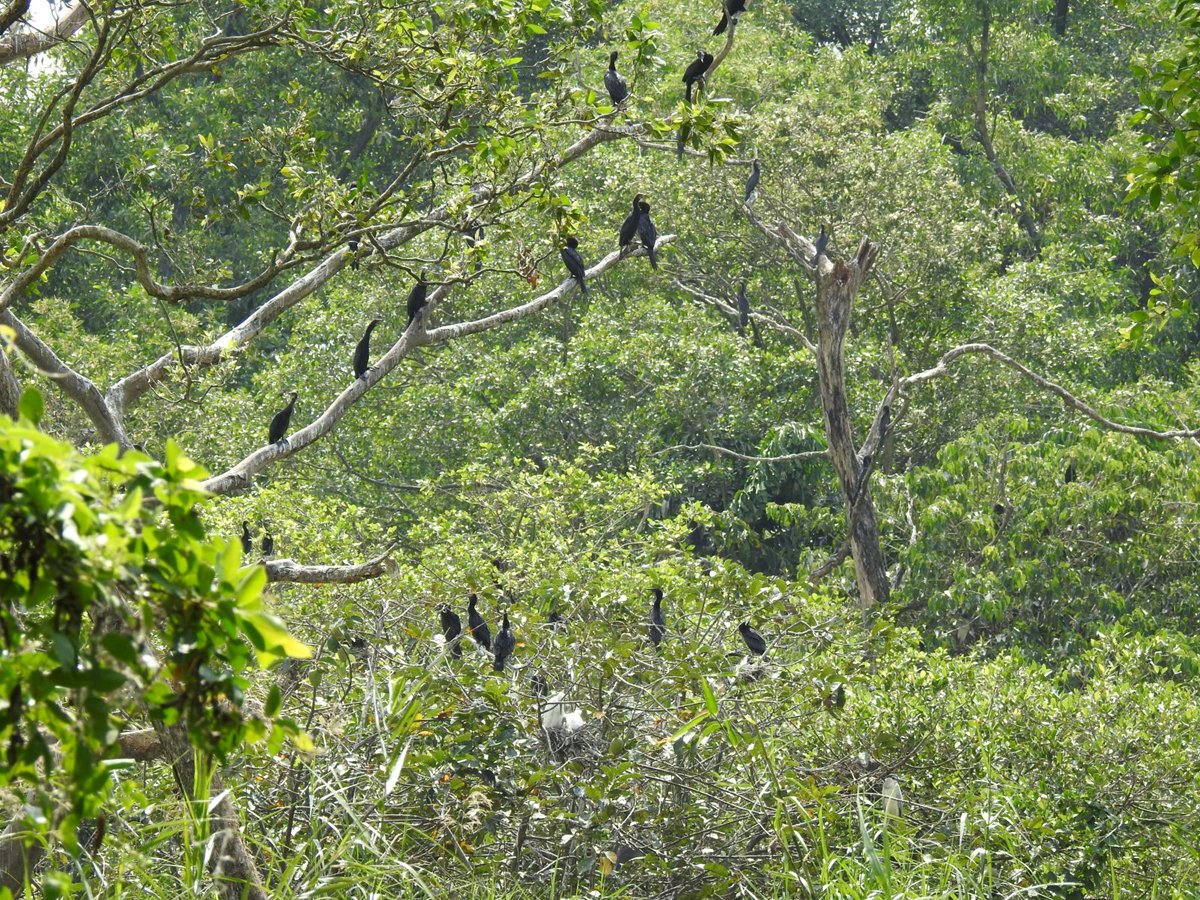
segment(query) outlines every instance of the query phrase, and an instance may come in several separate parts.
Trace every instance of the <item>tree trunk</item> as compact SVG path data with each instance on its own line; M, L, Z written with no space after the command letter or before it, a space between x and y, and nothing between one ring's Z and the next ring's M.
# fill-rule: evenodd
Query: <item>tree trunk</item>
M4 414L15 420L18 415L18 408L21 389L13 371L11 363L6 352L0 347L0 414Z
M1069 9L1069 0L1055 0L1052 17L1053 17L1053 28L1057 37L1061 38L1065 36L1067 30Z
M844 376L843 352L854 300L876 259L879 247L863 239L852 261L832 263L824 254L816 262L818 341L816 356L822 407L830 458L844 497L851 554L854 561L862 609L867 610L889 599L889 587L872 500L864 476L865 462L859 458L853 437Z

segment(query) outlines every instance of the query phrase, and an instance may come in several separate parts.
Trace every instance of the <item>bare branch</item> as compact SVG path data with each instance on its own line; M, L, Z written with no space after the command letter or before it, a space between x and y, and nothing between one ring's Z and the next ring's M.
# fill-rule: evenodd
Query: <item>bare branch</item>
M801 331L768 315L751 310L750 318L766 325L777 332L785 334L800 341L805 348L815 355L817 351L816 345ZM724 301L689 285L676 278L674 283L680 288L702 302L713 306L728 317L736 321L739 315L736 309Z
M334 583L339 584L351 584L379 577L387 573L394 564L391 554L394 544L380 555L364 563L339 566L335 565L311 566L302 565L291 559L273 559L264 563L269 582L316 584Z
M7 65L36 55L67 39L80 29L90 18L89 6L81 0L73 5L65 16L58 19L52 29L47 31L32 28L18 31L0 37L0 66Z
M827 458L828 450L816 450L776 456L756 456L743 454L725 447L704 443L674 445L655 452L655 456L662 455L675 450L708 450L717 454L749 462L763 462L770 463L809 460Z
M942 356L934 367L901 379L889 396L897 390L904 392L910 387L950 374L950 365L962 357L972 354L983 355L1004 364L1041 388L1059 397L1067 407L1076 410L1110 431L1155 439L1188 439L1200 437L1200 428L1159 431L1142 427L1126 425L1111 420L1058 384L1034 372L1019 362L986 343L972 343L953 348Z

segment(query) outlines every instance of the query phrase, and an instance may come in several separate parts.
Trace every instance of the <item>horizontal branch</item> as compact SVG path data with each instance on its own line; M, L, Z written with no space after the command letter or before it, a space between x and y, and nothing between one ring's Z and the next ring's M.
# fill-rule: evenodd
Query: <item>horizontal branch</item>
M762 462L771 463L819 459L828 457L828 450L805 451L797 453L774 456L757 456L744 454L721 446L704 443L674 445L655 452L655 456L661 455L677 450L707 450L717 454L749 462Z
M1200 428L1159 431L1142 427L1126 425L1111 420L1058 384L1034 372L1024 365L988 344L982 343L972 343L953 348L942 356L934 367L901 379L889 396L900 390L950 374L950 364L968 355L982 355L997 361L1012 369L1042 389L1058 396L1068 408L1074 409L1111 431L1142 437L1158 439L1187 439L1200 437Z
M215 494L226 494L246 489L254 476L274 462L291 456L327 435L358 400L383 379L416 347L443 343L457 338L490 330L539 312L579 287L574 279L568 278L553 290L531 301L473 321L463 322L423 331L420 326L427 315L449 292L449 286L443 285L430 296L427 311L412 324L364 377L355 380L339 394L317 419L279 443L260 448L226 471L207 480L203 487ZM589 279L610 270L621 261L645 255L645 247L629 253L612 252L585 273ZM675 242L675 235L664 235L657 240L656 248Z
M378 556L361 564L310 566L302 565L291 559L273 559L264 563L269 582L313 584L352 584L379 577L387 573L394 565L391 553L395 544Z

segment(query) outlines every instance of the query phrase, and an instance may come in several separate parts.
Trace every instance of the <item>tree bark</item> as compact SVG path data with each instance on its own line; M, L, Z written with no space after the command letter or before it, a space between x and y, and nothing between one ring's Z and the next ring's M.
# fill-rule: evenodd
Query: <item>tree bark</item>
M865 474L869 463L858 455L852 430L844 374L844 346L855 298L863 282L870 273L878 254L878 245L863 239L851 261L832 262L825 254L816 259L818 339L816 357L822 408L830 458L844 497L851 555L854 561L861 606L865 611L888 600L890 589L880 543L877 522Z
M15 420L17 416L21 389L12 369L11 363L6 352L0 347L0 414L6 415Z

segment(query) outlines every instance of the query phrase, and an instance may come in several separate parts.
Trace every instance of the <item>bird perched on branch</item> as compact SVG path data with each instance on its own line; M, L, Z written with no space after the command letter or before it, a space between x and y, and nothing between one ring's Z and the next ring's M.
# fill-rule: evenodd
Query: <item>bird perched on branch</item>
M657 230L650 217L651 206L643 200L640 204L640 214L637 229L639 238L647 250L649 260L652 268L658 269L656 245L658 235Z
M740 286L737 299L738 319L738 333L743 336L746 326L749 322L750 307L746 292L747 283L744 279Z
M696 59L686 68L683 78L683 82L686 86L685 98L688 103L692 103L692 96L693 86L698 82L702 82L707 71L714 59L713 55L703 50L698 50Z
M656 650L665 637L666 631L665 618L661 606L663 598L663 592L661 588L655 586L652 590L654 598L649 615L649 637Z
M1069 462L1064 474L1064 483L1068 484L1073 483L1076 479L1076 470L1074 461L1072 458Z
M566 246L559 252L566 267L579 286L582 293L587 294L588 290L585 279L585 268L582 258L578 251L578 240L574 235L566 238Z
M739 625L739 631L751 654L759 656L764 655L767 649L767 645L763 637L746 622Z
M752 166L751 173L746 184L744 198L744 203L748 205L752 203L755 198L758 185L761 178L761 167L757 157L752 160Z
M544 674L539 672L532 675L530 681L531 690L534 696L539 699L544 699L548 694L548 682Z
M825 229L824 224L821 224L818 236L815 242L815 260L819 260L821 256L825 255L829 239Z
M502 627L494 642L494 654L493 669L498 672L503 672L507 661L511 657L516 645L515 637L510 626L507 610L502 616Z
M890 428L891 410L889 405L885 405L882 410L880 415L879 436L880 445L884 441Z
M275 444L283 440L287 433L290 422L298 397L298 392L292 391L287 405L272 418L269 427L269 444Z
M626 253L638 231L638 227L641 215L642 194L638 193L634 195L631 212L622 223L619 232L619 248L622 255Z
M428 286L426 282L426 272L423 270L418 281L411 290L407 300L407 311L408 317L406 328L421 314L427 305Z
M725 32L731 19L736 22L740 13L746 10L745 0L724 0L722 17L718 25L714 30L713 35L716 36Z
M898 818L903 814L903 793L899 781L894 777L890 775L883 779L880 792L884 812L887 819Z
M264 534L261 543L261 552L264 559L269 558L274 555L275 544L273 535L270 530L268 525L263 525Z
M461 657L462 649L459 639L462 629L460 618L453 612L448 604L442 603L437 607L444 639L454 657Z
M242 522L241 544L244 556L248 556L252 553L253 547L253 538L246 521Z
M616 70L617 51L611 51L609 59L609 65L604 77L604 84L613 104L619 106L628 96L628 91L625 79Z
M351 237L348 242L348 246L351 256L351 268L356 271L359 267L358 253L360 245L359 239L356 237Z
M381 318L375 318L368 325L356 347L353 359L353 368L356 379L364 377L369 369L370 341L372 332L381 322Z
M492 640L489 627L477 609L478 596L472 592L469 596L468 613L468 627L471 635L476 642L487 651L492 651Z

